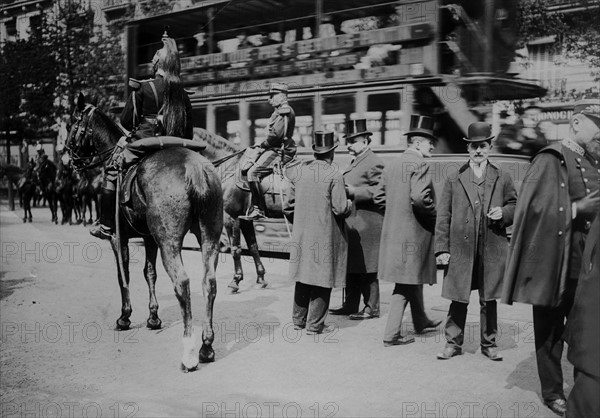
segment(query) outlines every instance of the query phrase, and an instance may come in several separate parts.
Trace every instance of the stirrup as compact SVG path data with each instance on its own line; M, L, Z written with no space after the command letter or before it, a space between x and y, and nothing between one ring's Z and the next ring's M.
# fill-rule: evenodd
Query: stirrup
M114 236L113 231L110 229L100 224L97 226L93 227L89 229L89 233L93 236L97 238L107 240L111 240Z
M249 220L251 221L258 220L266 219L266 216L263 211L256 207L254 207L252 211L247 215L243 216L239 216L240 219Z

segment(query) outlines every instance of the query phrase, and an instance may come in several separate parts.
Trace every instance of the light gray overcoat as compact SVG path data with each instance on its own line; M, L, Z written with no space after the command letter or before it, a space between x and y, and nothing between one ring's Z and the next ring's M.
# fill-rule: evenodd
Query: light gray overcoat
M346 197L343 175L336 163L330 164L324 161L315 160L302 163L291 180L292 184L283 212L293 223L292 241L290 245L290 255L289 276L291 281L328 288L345 287L348 246L344 218L350 214L352 205Z

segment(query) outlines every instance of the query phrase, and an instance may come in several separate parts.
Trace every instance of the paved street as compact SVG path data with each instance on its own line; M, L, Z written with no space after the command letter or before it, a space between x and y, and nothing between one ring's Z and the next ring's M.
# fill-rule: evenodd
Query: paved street
M90 237L83 226L57 226L50 223L50 211L45 208L33 209L34 223L22 224L20 209L10 213L5 204L0 206L1 284L1 417L75 416L134 417L191 416L226 417L239 416L338 417L356 416L373 417L548 417L554 416L541 402L535 360L530 306L499 306L499 346L505 361L492 363L479 352L479 318L477 296L474 292L470 303L464 355L443 362L434 358L445 342L440 331L417 336L413 345L383 348L382 339L393 283L381 283L382 318L360 322L330 316L327 321L337 327L331 335L309 336L294 330L291 323L292 284L287 280L287 261L266 259L268 289L254 288L255 273L249 259L244 259L245 277L239 294L229 295L227 287L234 271L230 255L221 255L217 272L218 293L215 305L215 363L200 365L199 370L188 374L180 372L182 322L180 311L168 276L159 261L157 291L163 328L157 332L146 329L148 293L143 274L144 248L132 243L131 285L133 310L131 330L118 332L113 328L120 311L120 297L113 257L109 244ZM183 259L191 280L194 322L199 330L203 310L199 274L200 258L198 252L185 251ZM450 303L440 297L440 284L425 288L426 309L432 318L444 318ZM572 384L572 367L563 360L567 393ZM341 290L332 294L332 306L341 303ZM409 312L405 322L410 325Z

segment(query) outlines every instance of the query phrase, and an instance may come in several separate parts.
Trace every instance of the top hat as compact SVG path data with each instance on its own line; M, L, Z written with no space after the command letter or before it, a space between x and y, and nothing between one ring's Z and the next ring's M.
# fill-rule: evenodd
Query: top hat
M353 142L352 139L360 135L372 135L372 132L368 131L366 125L366 119L357 119L355 120L351 120L346 123L346 134L344 137L346 140L346 142Z
M582 99L574 104L573 114L582 114L589 117L593 118L597 123L600 119L600 99Z
M282 93L287 94L289 89L287 84L279 82L273 82L270 87L269 94Z
M433 133L434 121L432 117L417 115L411 115L409 131L403 135L410 136L423 136L433 140L437 140Z
M491 125L485 122L475 122L470 124L468 128L468 137L462 139L468 142L473 142L490 141L495 137L491 134L492 130Z
M340 144L334 138L334 132L315 131L314 134L314 142L312 148L315 154L321 154L326 153L336 148Z

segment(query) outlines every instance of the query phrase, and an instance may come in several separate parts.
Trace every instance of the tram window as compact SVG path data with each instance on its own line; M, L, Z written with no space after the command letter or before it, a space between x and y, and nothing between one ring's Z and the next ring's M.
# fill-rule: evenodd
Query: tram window
M295 131L293 137L299 147L311 147L313 140L313 123L314 103L312 98L305 98L301 99L292 99L289 101L290 105L294 110L296 116Z
M400 118L400 97L399 93L383 93L381 94L369 94L368 98L367 107L368 111L366 116L369 128L374 133L372 143L375 145L400 146L406 147L406 139L402 136Z
M196 108L192 110L192 119L194 127L198 127L206 129L206 125L207 113L205 106L200 108Z
M355 99L354 95L335 95L322 98L323 100L322 129L328 131L334 131L342 144L345 144L343 137L345 133L345 122L351 118L355 111Z
M215 110L216 126L216 133L221 136L235 143L240 141L241 135L239 119L239 113L238 104L219 106Z

